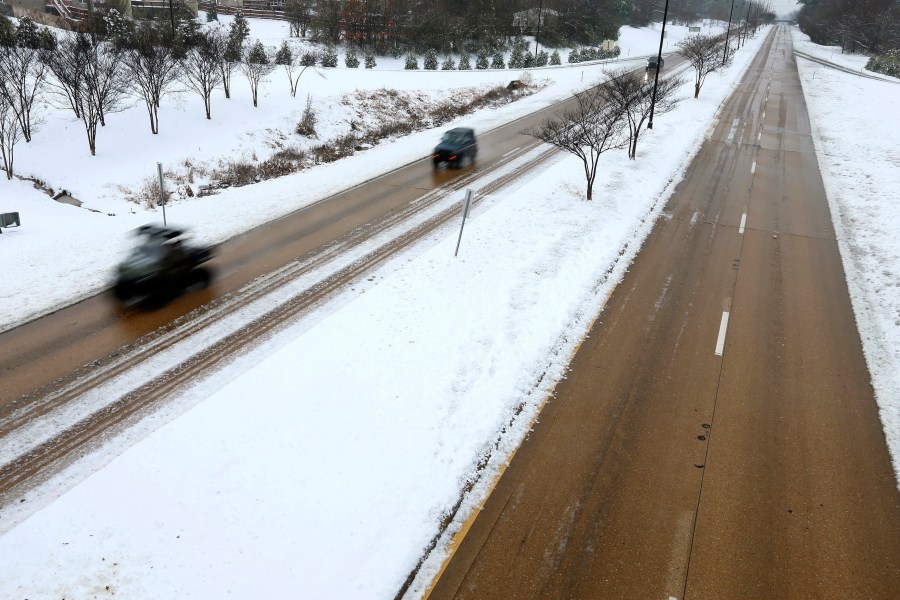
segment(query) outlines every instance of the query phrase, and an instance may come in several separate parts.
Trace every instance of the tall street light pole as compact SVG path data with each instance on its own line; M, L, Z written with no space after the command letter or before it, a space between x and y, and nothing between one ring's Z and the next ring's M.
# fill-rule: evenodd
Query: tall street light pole
M655 73L654 84L651 100L651 104L649 118L647 128L652 130L656 95L660 68L661 66L661 56L665 34L665 27L667 18L668 0L666 0L663 17L661 34Z
M723 57L723 67L727 61L727 55L729 48L729 40L730 28L734 7L734 0L732 0L731 4L731 8L729 16L728 27L726 32L726 36L724 52Z
M743 45L746 45L748 35L749 31L750 15L751 9L753 5L752 1L748 2L747 11L746 17L743 26Z

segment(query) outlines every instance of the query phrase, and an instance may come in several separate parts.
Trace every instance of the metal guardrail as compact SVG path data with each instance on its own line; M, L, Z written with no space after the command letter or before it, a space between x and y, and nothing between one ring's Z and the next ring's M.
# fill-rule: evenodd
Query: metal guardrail
M218 13L232 15L241 12L247 17L277 20L287 20L282 10L272 10L227 6L207 0L198 0L198 11L212 11L214 8Z
M132 0L131 4L133 8L162 9L169 9L169 0Z

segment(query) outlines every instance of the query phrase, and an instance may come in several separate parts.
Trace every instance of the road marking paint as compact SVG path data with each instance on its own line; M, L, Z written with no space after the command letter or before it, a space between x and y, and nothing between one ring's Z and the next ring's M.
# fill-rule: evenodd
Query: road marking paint
M693 226L697 222L699 211L694 211L690 221L690 226Z
M761 130L758 134L758 143L762 142L761 141L761 136L762 132Z
M747 217L747 213L743 213L742 216L740 223L739 230L739 234L743 234L745 230L746 221Z
M520 151L520 147L518 147L502 155L502 157L505 157L518 151L519 149Z
M762 118L764 121L766 113L765 110L762 113Z
M731 144L733 141L739 124L740 118L735 118L731 129L728 136L727 135L726 143Z
M725 338L729 317L729 312L725 311L727 312L723 312L716 346L715 351L716 356L723 356Z
M754 160L751 169L751 174L755 174L757 162Z

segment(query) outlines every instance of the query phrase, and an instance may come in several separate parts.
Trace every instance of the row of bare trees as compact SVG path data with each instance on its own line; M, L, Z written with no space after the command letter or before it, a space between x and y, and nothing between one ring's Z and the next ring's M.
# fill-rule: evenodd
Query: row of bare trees
M583 165L586 182L586 200L592 200L594 182L597 175L600 156L610 150L626 148L630 159L636 158L638 140L643 127L649 116L653 99L653 81L638 74L624 69L607 72L608 80L575 95L570 108L563 109L550 119L524 133L579 157ZM677 77L661 79L657 88L654 111L655 116L673 110L681 99L676 96L677 90L685 81Z
M285 66L291 79L291 93L296 95L297 81L293 74L298 57L290 48L282 48L277 60L258 40L250 42L247 22L236 19L230 28L217 26L204 29L191 25L180 26L174 37L168 25L150 21L136 23L115 19L101 39L84 32L57 31L38 27L25 16L16 28L0 27L0 148L6 177L12 179L15 145L21 141L30 142L42 119L41 107L46 104L70 110L84 126L91 155L95 155L98 130L105 125L107 116L125 109L136 99L146 105L152 134L159 133L159 109L162 99L169 94L181 91L193 91L202 97L206 118L211 119L211 98L214 90L221 87L230 98L231 75L239 69L250 83L253 105L257 107L259 87L266 76L280 64Z
M663 77L655 83L653 78L644 77L625 68L607 73L607 80L575 96L571 107L558 112L555 117L544 121L540 126L526 130L524 133L577 156L582 161L586 182L586 199L592 200L594 182L597 175L600 156L610 150L626 148L630 159L636 160L639 136L651 115L655 116L671 112L681 100L677 95L678 90L686 81L680 77ZM733 54L721 35L692 35L678 43L679 52L694 69L694 98L698 97L708 75L732 63Z

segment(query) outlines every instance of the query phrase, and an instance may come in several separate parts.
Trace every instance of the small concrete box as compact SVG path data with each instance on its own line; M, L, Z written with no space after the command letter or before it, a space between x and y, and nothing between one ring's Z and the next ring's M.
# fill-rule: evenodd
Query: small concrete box
M18 212L14 212L10 213L0 213L0 228L7 227L16 227L20 226L20 220Z

